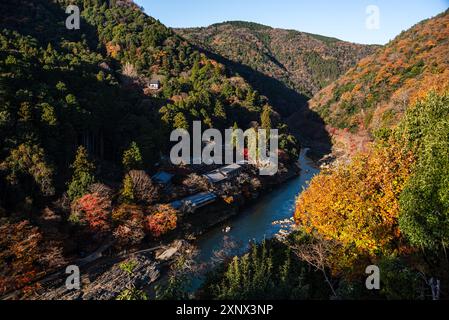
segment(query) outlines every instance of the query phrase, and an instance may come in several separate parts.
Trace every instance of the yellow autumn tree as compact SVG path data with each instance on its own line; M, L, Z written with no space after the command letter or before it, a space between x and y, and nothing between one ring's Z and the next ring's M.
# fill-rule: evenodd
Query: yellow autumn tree
M353 261L362 256L374 256L379 253L393 252L399 250L401 246L400 232L398 227L399 205L399 197L410 174L411 167L413 163L413 157L396 143L387 147L377 146L370 151L360 154L354 158L350 164L341 165L336 168L319 175L312 180L309 188L298 198L295 214L295 220L307 233L314 234L324 239L337 241L342 247L342 252L336 253L337 259L346 260L343 264Z

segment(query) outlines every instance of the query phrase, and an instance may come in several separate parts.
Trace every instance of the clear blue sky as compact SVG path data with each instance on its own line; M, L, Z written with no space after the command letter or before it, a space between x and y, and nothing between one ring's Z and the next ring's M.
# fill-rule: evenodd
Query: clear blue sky
M261 23L274 27L292 29L329 36L352 42L372 44L384 44L400 33L422 20L436 15L449 7L449 0L289 0L135 0L136 3L145 8L146 13L156 18L169 27L192 27L207 26L214 23L233 20L241 20ZM365 8L373 4L379 8L379 29L370 29L365 26L368 15Z

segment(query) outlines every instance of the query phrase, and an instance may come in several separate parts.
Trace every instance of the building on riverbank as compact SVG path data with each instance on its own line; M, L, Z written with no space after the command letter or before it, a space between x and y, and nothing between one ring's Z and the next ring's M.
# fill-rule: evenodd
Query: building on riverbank
M164 186L170 185L174 175L163 171L160 171L152 177L152 178L154 182Z
M211 184L219 184L228 180L231 179L235 178L240 175L243 170L243 166L242 166L238 164L231 164L233 165L226 166L215 170L203 175Z
M214 202L218 199L217 195L213 193L198 193L198 194L191 196L185 198L171 203L170 205L175 209L185 212L193 212Z

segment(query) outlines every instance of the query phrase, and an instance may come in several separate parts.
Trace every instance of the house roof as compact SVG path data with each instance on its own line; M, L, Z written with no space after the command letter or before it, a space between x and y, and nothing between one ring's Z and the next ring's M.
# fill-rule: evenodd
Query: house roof
M218 170L214 170L214 171L204 174L203 176L209 180L210 182L215 183L221 182L229 178Z
M234 164L227 166L220 169L219 169L223 174L228 175L232 173L241 169L242 167L238 164Z
M199 208L210 203L215 201L218 197L213 193L199 193L192 196L187 197L181 200L176 201L171 203L171 206L175 209L179 209L183 207L184 205L188 205L194 208Z
M162 171L160 171L155 175L151 178L156 182L162 184L167 184L171 181L174 176L175 175Z
M229 175L243 168L242 167L242 166L238 164L231 164L233 165L226 166L203 175L203 176L207 178L210 182L215 183L221 182L229 178Z

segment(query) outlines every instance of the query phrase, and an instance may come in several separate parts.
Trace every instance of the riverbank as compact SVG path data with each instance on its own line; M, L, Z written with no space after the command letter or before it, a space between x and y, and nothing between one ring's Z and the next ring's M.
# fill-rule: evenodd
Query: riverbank
M256 193L247 195L249 197L236 196L231 203L220 197L219 201L189 214L184 214L180 228L158 242L147 243L144 247L128 252L111 255L110 246L105 245L97 251L82 261L74 262L73 265L79 265L81 273L81 289L73 292L65 288L65 280L67 276L63 270L47 277L40 282L37 289L30 298L51 300L58 299L103 299L110 298L129 287L135 287L144 282L152 288L154 283L159 283L165 279L172 263L181 255L190 255L194 250L193 245L197 244L199 238L207 237L209 232L228 224L230 220L234 219L243 213L251 210L251 206L256 206L261 199L268 197L279 188L293 180L297 179L300 173L299 165L293 164L288 167L284 167L280 174L274 178L267 178L262 184L262 188ZM135 264L135 270L138 276L131 276L122 270L120 266L128 263ZM142 270L151 270L151 277L146 276ZM125 279L121 281L113 281L114 285L110 283L113 279ZM10 294L10 298L18 297L14 294Z
M309 182L319 171L318 166L307 155L308 150L306 149L301 152L299 161L301 174L276 188L270 193L262 196L254 203L241 211L238 215L233 217L222 224L216 226L198 238L194 243L199 251L196 262L201 265L205 265L206 269L216 263L217 257L225 255L240 255L247 251L251 243L259 243L266 239L274 238L281 230L285 229L285 225L280 223L274 222L289 220L293 215L297 196L307 187ZM201 286L204 277L200 275L194 282L191 290L194 291ZM229 232L224 232L227 227L230 227Z
M281 173L275 177L275 179L268 178L266 183L262 183L262 187L258 192L246 195L246 197L241 195L235 195L230 203L221 198L216 202L193 213L184 218L182 232L179 237L183 239L187 239L191 240L201 236L217 226L219 226L230 219L238 215L243 211L248 209L253 205L254 205L263 197L268 196L277 188L300 176L301 172L300 166L296 164L293 164L288 167L286 171Z

